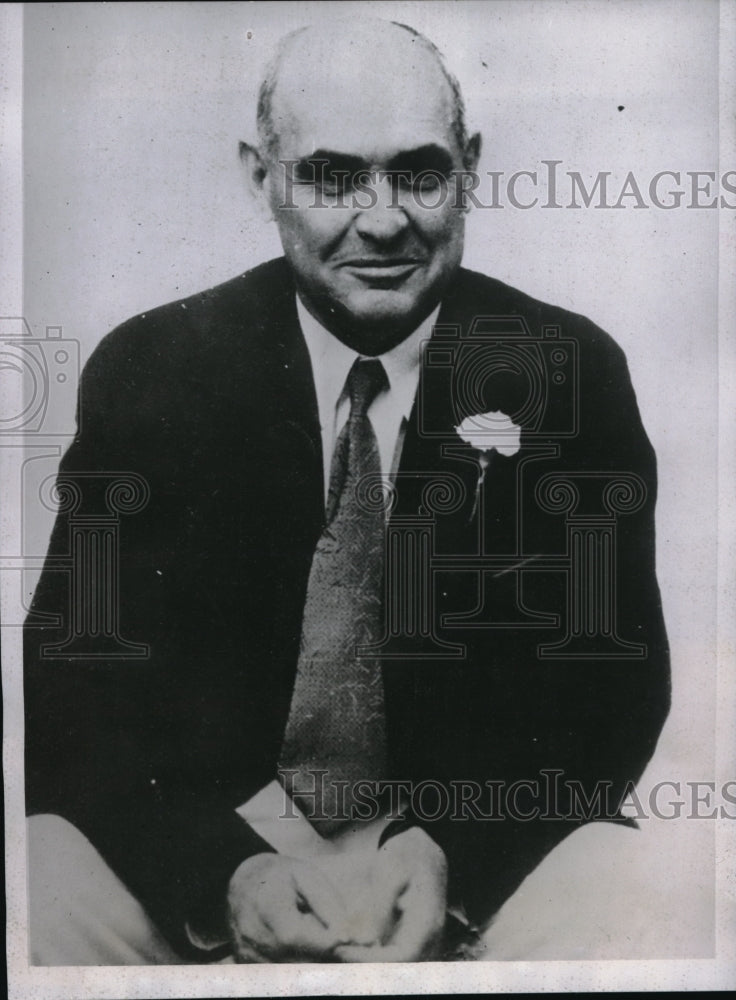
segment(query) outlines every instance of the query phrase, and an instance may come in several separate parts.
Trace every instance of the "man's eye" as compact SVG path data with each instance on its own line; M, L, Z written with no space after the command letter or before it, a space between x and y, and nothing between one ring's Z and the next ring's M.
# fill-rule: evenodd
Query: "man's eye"
M299 184L315 184L315 176L314 172L309 170L309 169L297 167L294 171L293 176L293 182Z
M437 171L425 171L414 176L412 187L414 191L425 193L436 191L446 182L446 178Z
M349 171L333 170L329 169L320 161L307 161L298 164L294 167L293 178L295 183L315 186L327 191L336 191L346 188Z
M447 181L447 177L439 170L426 169L418 172L396 171L392 176L392 182L398 189L407 192L428 193L438 191Z
M321 177L321 186L326 192L337 193L350 190L352 186L352 178L349 173L328 171Z

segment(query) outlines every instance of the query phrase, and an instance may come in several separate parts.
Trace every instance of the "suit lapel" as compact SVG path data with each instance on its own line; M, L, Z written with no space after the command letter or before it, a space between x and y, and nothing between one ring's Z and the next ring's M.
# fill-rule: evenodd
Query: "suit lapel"
M269 297L256 324L256 350L249 353L252 374L248 381L253 398L243 401L250 411L258 414L257 425L260 429L249 449L249 474L261 477L268 490L263 490L264 501L270 505L275 497L286 499L290 513L288 523L303 530L306 537L311 538L320 528L323 516L322 446L316 395L308 351L298 320L295 302L295 289L288 266L281 261L282 267L271 283Z

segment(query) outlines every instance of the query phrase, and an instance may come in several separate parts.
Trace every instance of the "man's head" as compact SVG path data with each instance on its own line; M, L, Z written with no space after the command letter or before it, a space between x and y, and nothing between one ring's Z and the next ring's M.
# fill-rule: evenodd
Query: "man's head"
M260 148L240 147L252 184L270 206L304 303L320 322L348 344L365 354L380 354L408 336L434 308L459 265L463 250L464 216L457 190L457 172L476 167L480 137L466 138L463 107L459 89L431 42L407 27L382 21L359 21L338 26L300 29L284 39L261 87L258 116Z

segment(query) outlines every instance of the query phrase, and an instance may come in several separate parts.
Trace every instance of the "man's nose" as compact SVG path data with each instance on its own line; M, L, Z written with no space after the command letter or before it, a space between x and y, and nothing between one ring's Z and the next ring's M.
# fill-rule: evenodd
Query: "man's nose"
M385 243L393 242L405 232L409 225L407 214L400 205L398 194L389 178L382 178L374 184L375 204L359 210L355 224L358 233L367 240Z

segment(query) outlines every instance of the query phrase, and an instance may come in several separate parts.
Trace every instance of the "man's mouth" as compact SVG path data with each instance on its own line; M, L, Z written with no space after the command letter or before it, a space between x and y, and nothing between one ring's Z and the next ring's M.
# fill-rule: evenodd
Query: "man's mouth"
M361 279L369 282L390 281L395 281L406 277L421 265L422 261L418 258L398 257L391 258L362 258L350 259L341 264L343 268L348 270Z

